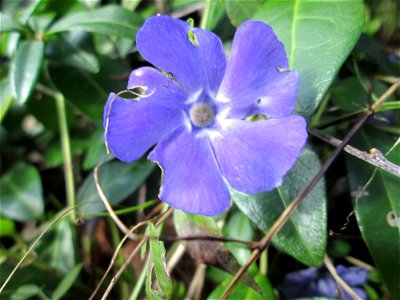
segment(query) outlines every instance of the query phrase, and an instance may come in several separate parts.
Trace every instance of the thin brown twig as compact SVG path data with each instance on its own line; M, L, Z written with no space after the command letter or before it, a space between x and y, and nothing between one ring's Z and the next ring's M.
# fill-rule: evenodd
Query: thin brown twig
M259 246L252 252L250 257L246 263L242 266L236 274L231 282L225 290L221 298L222 300L226 300L242 277L251 265L271 243L273 238L280 230L289 219L296 209L301 203L308 193L312 191L315 186L319 181L334 161L338 155L343 149L354 135L363 125L371 115L373 115L376 109L392 94L396 91L400 84L400 80L399 80L391 86L365 114L352 128L346 135L342 142L333 152L331 156L322 166L318 172L307 185L282 213L280 216L270 229L259 242Z
M131 239L135 240L137 238L135 234L131 233L131 230L126 227L125 225L115 213L106 196L99 182L99 169L107 159L109 155L107 155L94 169L94 175L95 185L99 195L108 212L110 216L113 220L114 222L121 231Z
M107 297L111 291L111 290L117 281L129 264L130 264L141 248L149 239L151 235L148 235L143 238L129 256L126 261L111 280L111 281L103 295L101 299L103 300L107 299ZM155 225L155 227L157 227L161 224L172 214L173 210L173 208L169 208L166 212L161 215Z
M89 298L89 300L91 300L94 298L101 286L111 269L114 264L115 264L117 256L124 243L129 236L129 234L126 234L123 238L114 252L113 256L106 271L103 275L100 281L97 285L95 290L93 292ZM152 220L147 220L136 224L131 230L130 228L130 233L132 233L136 230L142 226L146 225L147 223L151 221Z
M23 256L11 272L3 284L0 289L0 295L2 292L13 276L22 263L29 254L35 248L37 244L40 240L48 231L51 227L61 219L72 212L77 207L71 207L66 210L58 215L53 221L49 223L43 231L34 242L28 250Z
M343 290L347 292L354 300L361 300L360 296L355 293L350 287L337 273L335 268L330 259L326 254L324 258L324 263L330 273L336 282L339 288L339 290Z
M400 177L400 167L386 159L386 157L382 154L380 155L375 149L372 154L360 150L352 146L348 145L344 147L344 151L379 168L380 168L396 176ZM309 128L308 132L320 139L336 147L340 145L342 141L319 130L313 128Z

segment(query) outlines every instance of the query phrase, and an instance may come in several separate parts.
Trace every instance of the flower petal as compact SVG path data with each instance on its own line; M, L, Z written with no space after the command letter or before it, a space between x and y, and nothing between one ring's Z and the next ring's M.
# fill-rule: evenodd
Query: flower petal
M170 86L164 86L164 82L169 83L169 79L157 71L151 68L142 68L132 72L129 83L130 87L142 86L141 81L144 78L151 91L146 93L149 97L144 97L139 100L125 100L111 93L106 104L104 115L105 139L107 142L108 146L117 158L126 162L130 162L139 158L151 147L165 137L179 126L183 124L184 118L183 104L186 97L179 88Z
M252 122L241 120L226 120L222 122L220 134L211 135L211 142L219 165L222 173L226 179L236 190L250 194L268 191L280 185L284 176L293 165L300 154L307 138L306 124L304 119L299 116L294 115L284 118L269 119L260 121Z
M182 84L185 89L189 94L197 92L204 88L209 88L212 92L216 93L224 74L226 66L226 59L222 44L219 38L211 32L196 28L191 29L190 24L187 22L165 16L157 16L148 18L137 34L137 46L140 53L147 61L166 72L172 73L175 79ZM191 30L197 37L198 44L194 45L189 39L188 34Z
M245 118L251 115L260 113L272 116L286 116L290 114L295 104L298 84L298 73L295 71L287 71L288 65L286 54L284 46L278 39L270 26L260 21L246 21L237 30L233 42L232 49L225 76L222 82L218 95L218 99L224 102L231 101L231 110L229 116L233 118Z
M169 138L160 142L150 154L149 158L153 161L157 162L163 169L163 180L160 192L160 199L173 207L189 213L212 216L222 212L228 208L230 203L230 195L221 174L216 161L208 138L204 135L201 137L197 137L190 132L185 127L173 133Z

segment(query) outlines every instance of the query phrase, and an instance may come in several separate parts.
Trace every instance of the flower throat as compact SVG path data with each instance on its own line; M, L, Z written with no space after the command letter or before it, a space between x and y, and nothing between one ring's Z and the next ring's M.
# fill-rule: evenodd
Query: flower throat
M215 119L215 115L214 108L208 104L203 102L199 102L201 103L197 103L192 106L189 112L190 118L193 124L198 127L204 128L210 126L214 120Z

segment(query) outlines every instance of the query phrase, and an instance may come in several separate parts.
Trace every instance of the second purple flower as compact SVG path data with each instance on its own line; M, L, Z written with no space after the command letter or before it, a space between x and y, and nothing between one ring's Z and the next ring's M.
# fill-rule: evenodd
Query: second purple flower
M129 163L138 159L156 144L148 157L163 169L163 180L159 196L161 200L175 208L188 212L210 216L223 212L230 205L230 194L225 181L238 191L250 194L268 191L280 185L284 176L296 161L307 138L306 123L302 117L290 114L295 104L298 85L298 72L288 70L288 62L283 44L278 40L271 27L259 21L247 21L238 28L234 38L230 58L227 62L221 40L211 32L197 28L192 28L189 23L166 16L150 17L137 34L137 46L140 53L146 60L165 73L150 67L142 67L131 72L128 84L129 89L144 87L147 96L137 101L122 99L111 93L107 102L104 115L105 138L110 149L118 159ZM255 115L264 115L264 119L253 122L245 119Z

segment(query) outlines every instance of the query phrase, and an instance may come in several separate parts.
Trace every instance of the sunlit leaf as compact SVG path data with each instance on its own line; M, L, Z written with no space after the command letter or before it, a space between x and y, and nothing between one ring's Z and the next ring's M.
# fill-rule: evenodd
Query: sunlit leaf
M12 62L10 71L11 85L13 93L18 102L22 104L28 99L36 83L43 59L44 51L44 43L41 41L34 40L36 41L24 41L20 43L18 47Z
M279 38L285 46L288 57L290 68L299 71L300 77L300 86L295 111L305 116L310 117L322 99L327 89L330 85L342 64L350 53L361 33L364 20L364 9L362 0L343 1L339 0L331 1L324 0L318 1L303 0L289 1L271 0L264 3L255 15L253 19L261 20L271 25Z
M348 156L347 159L350 184L355 201L355 211L360 230L370 252L384 280L392 294L394 300L400 297L400 274L395 270L400 270L400 203L399 199L400 191L400 178L381 170L375 170L371 165L356 158ZM367 151L374 147L385 153L390 149L397 139L379 131L370 129L362 130L352 141L354 145L360 149ZM398 144L386 158L399 166L400 163L400 147Z
M43 214L44 208L41 180L38 172L34 167L20 163L15 166L0 178L0 214L17 221L26 221L39 218Z
M326 246L327 236L327 223L326 198L324 180L321 180L310 194L309 193L279 233L274 237L273 242L274 246L291 255L301 262L308 265L317 267L322 265ZM297 162L293 168L285 177L282 185L271 192L249 195L232 190L231 191L232 198L237 205L261 230L268 231L283 211L302 190L319 170L320 166L319 160L315 153L309 148L305 148Z

